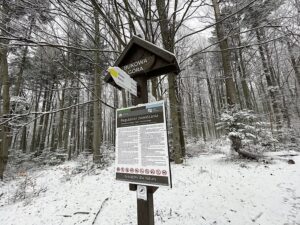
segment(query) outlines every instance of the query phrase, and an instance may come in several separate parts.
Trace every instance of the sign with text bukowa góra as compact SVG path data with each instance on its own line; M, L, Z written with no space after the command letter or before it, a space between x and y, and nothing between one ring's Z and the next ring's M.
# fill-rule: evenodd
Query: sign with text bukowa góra
M137 184L144 184L156 186L171 186L171 180L168 145L165 109L164 101L159 101L122 109L118 109L116 112L116 166L115 170L116 174L116 179L119 180Z
M125 71L130 75L134 75L142 71L146 71L153 66L153 65L155 61L155 57L154 56L150 56L141 59L137 61L132 62L129 64L122 66L121 68Z

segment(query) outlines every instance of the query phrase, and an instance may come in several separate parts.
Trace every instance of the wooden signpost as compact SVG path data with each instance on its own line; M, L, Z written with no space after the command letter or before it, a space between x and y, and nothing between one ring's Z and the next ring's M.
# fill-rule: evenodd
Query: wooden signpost
M146 103L148 102L148 97L147 80L154 77L169 73L179 74L180 70L176 58L173 54L155 45L136 36L134 36L131 40L115 63L114 67L117 67L126 72L133 80L137 82L137 96L135 96L134 91L131 91L132 95L132 104L135 105ZM126 171L123 174L120 166L118 174L118 168L116 168L116 178L127 179L130 183L128 188L132 191L137 191L137 205L138 225L154 225L153 193L157 190L158 186L165 184L164 175L159 174L158 179L151 186L151 181L145 182L130 180L136 176L129 176L125 177ZM116 78L110 71L105 77L105 81L120 89L124 88ZM167 186L171 186L171 181L169 176L168 181ZM136 175L141 172L136 170ZM159 183L160 180L164 180L162 183ZM128 113L129 117L133 114ZM135 173L135 169L133 168L133 173ZM121 129L122 125L123 124L119 124ZM136 109L140 111L144 109ZM130 167L128 174L130 174ZM135 125L141 125L140 123ZM171 173L169 171L165 173Z

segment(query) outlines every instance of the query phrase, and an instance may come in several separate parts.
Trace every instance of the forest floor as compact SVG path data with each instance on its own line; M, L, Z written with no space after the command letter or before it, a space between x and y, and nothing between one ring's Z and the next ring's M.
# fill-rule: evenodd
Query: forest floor
M218 224L251 225L255 224L268 225L300 225L300 153L290 151L266 153L269 160L257 162L239 159L228 154L228 145L223 146L217 151L203 151L202 146L190 145L189 150L193 156L189 158L181 165L172 164L173 188L159 188L154 195L155 225L197 225ZM67 162L58 166L49 166L38 169L20 172L13 178L0 182L0 225L73 225L77 224L92 225L94 220L96 225L123 225L136 224L136 193L128 190L128 184L115 181L113 163L102 169L93 168L90 161L83 158L79 160ZM293 159L296 164L287 164L288 159ZM101 209L97 217L98 210Z

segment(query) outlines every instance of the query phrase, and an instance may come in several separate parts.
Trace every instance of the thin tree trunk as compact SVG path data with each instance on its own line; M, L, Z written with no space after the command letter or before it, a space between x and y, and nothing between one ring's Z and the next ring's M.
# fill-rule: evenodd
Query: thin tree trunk
M238 101L239 104L241 108L245 108L242 106L244 105L242 100L240 92L239 87L237 80L237 71L239 67L240 66L235 66L233 70L233 75L235 83L236 94ZM238 65L238 60L236 57L236 61Z
M76 112L76 117L75 134L75 141L74 154L76 157L80 154L81 150L80 145L81 141L80 134L80 111L79 107L77 107Z
M16 96L20 96L21 92L21 86L23 82L23 74L26 62L26 58L28 53L28 46L25 46L24 49L20 64L19 71L16 76L17 78L17 80L15 86L14 95ZM33 26L35 23L35 16L32 16L32 20L31 18L29 29L26 35L25 34L26 38L30 39L32 31Z
M210 80L208 74L206 66L205 67L206 82L207 84L208 90L211 107L212 115L212 123L213 131L215 135L215 137L219 137L218 136L217 130L215 125L216 123L216 115L217 117L215 102L212 89Z
M61 148L63 147L63 132L64 122L65 110L62 110L59 114L58 131L58 147ZM65 104L65 93L67 85L67 79L62 87L61 99L59 99L59 106L61 110L64 106ZM58 94L58 98L60 98L59 93Z
M198 100L200 115L200 122L202 137L204 142L206 142L206 135L205 126L203 112L203 108L202 108L203 106L201 96L201 92L199 87L198 91ZM196 79L197 83L197 86L200 87L201 86L199 78Z
M54 152L55 150L56 152L58 140L57 133L58 128L57 125L57 116L55 113L52 118L53 122L52 120L50 127L51 127L51 134L50 147L50 151Z
M63 139L63 148L64 152L68 154L69 157L68 150L69 142L70 132L71 120L72 108L70 108L66 110L65 126L64 130ZM68 98L67 102L68 106L71 106L73 103L72 98L73 100L71 93L68 93ZM71 87L73 86L73 82L72 80Z
M33 127L32 138L30 148L30 152L34 152L36 149L36 141L34 140L36 140L35 136L36 138L37 122L37 114L35 114L35 117ZM35 112L37 112L39 107L40 96L41 96L42 91L41 89L38 93L38 95L36 92L35 103Z
M267 83L269 90L269 94L271 98L271 104L274 111L275 118L276 124L276 128L278 132L282 127L279 107L277 100L277 96L278 96L275 85L273 84L269 69L262 45L259 45L258 47L262 62L264 73ZM258 30L256 30L256 36L259 43L261 43L261 36Z
M116 115L115 111L113 111L113 115L112 126L111 124L112 128L112 143L115 147L115 143L116 139L115 141L116 129ZM117 108L119 107L119 98L117 89L114 89L114 107Z
M300 102L300 100L299 95L300 91L297 87L296 80L295 81L295 95L296 109L298 117L300 118L300 111L299 106L300 104L297 103Z
M193 138L197 138L198 136L197 126L197 122L195 114L195 110L194 97L192 94L193 93L188 92L187 94L188 102L189 112L188 119L190 126L188 130L189 136L191 136Z
M39 150L42 151L44 150L46 143L47 129L48 131L49 115L51 115L47 113L44 118L43 124L41 132L42 132L40 141L39 146ZM47 99L46 100L46 112L49 112L51 108L52 103L53 91L54 85L55 84L51 85L51 90L48 91L50 92Z
M291 42L287 42L288 50L290 57L292 65L298 85L300 88L300 62L298 59L298 63L293 53L291 44L289 43Z
M70 109L72 113L70 120L71 126L71 132L69 144L68 149L68 156L67 160L71 160L71 159L74 154L76 150L76 142L75 138L76 132L76 119L77 119L75 115L76 115L76 107ZM78 100L75 100L76 102L71 103L76 105L77 101Z
M254 91L254 89L251 81L250 84L250 88L252 96L252 100L253 104L251 105L254 105L254 110L255 108L256 112L259 112L259 110L256 98Z
M93 116L94 118L93 111L93 105L89 103L86 115L87 120L86 123L86 131L85 136L86 134L85 141L85 148L86 150L91 152L92 153L93 144L92 140L93 134Z
M46 133L47 139L46 146L50 148L51 150L52 146L52 137L56 135L53 131L52 133L54 127L56 126L55 124L56 120L55 122L56 117L56 113L51 113L50 116L50 121L48 126L48 130L47 135ZM56 99L55 101L55 97L52 97L52 101L51 106L52 104L52 109L55 109L57 104Z
M240 47L238 50L238 59L241 77L241 82L244 96L247 108L250 109L254 108L253 107L251 101L249 88L247 84L247 79L246 70L244 62L243 53L242 55L242 50ZM240 35L238 35L238 47L242 46L241 45L241 42Z
M25 152L26 154L27 146L27 126L23 126L22 131L21 137L20 148L24 154Z

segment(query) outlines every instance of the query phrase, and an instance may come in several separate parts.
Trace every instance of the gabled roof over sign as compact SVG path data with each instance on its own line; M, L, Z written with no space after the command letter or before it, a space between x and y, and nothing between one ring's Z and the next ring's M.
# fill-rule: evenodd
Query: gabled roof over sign
M142 76L143 78L148 79L168 73L172 72L178 74L180 70L178 63L174 54L136 36L133 36L132 38L119 57L113 65L119 67L126 72L133 78ZM111 82L111 78L110 80L109 77L105 77L106 82Z

